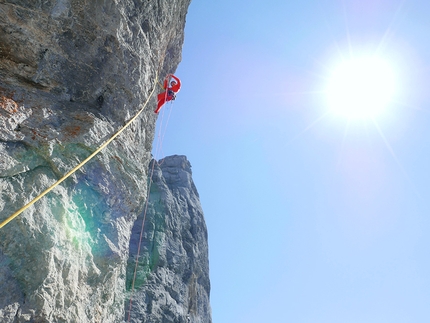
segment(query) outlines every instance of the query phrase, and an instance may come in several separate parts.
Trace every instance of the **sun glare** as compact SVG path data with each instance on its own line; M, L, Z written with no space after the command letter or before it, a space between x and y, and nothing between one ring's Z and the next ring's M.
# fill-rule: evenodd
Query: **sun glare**
M363 58L357 58L344 61L332 71L326 92L329 106L332 112L338 114L343 115L348 118L365 118L374 117L380 114L387 106L392 99L395 89L394 75L392 70L388 63L381 59L373 57L365 57Z

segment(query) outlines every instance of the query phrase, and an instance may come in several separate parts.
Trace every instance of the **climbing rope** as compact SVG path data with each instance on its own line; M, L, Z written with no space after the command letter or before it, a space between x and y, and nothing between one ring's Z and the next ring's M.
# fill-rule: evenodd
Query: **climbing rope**
M162 84L160 84L162 83L158 81L158 83L160 87L163 91L166 90ZM167 94L166 92L166 96L167 98Z
M164 142L164 138L166 134L168 127L169 122L173 109L174 101L170 101L169 104L170 106L169 111L167 115L167 119L164 126L164 131L163 131L161 126L160 125L159 138L160 143L159 148L160 153L162 154L163 150L162 149L162 143ZM163 116L164 118L164 115Z
M152 164L147 192L147 196L145 204L144 212L144 216L143 216L138 247L136 258L134 273L132 281L131 291L130 296L129 309L128 318L128 322L130 322L132 306L132 298L134 291L135 282L137 274L138 263L140 254L141 243L143 238L144 226L146 219L147 210L148 208L150 191L152 183L152 178L154 170L155 163L155 159Z
M0 224L0 229L10 222L14 219L24 211L39 200L44 196L69 177L82 167L110 143L124 131L133 121L137 119L140 114L144 111L157 86L158 78L158 73L156 76L154 85L152 90L143 106L133 118L128 121L125 125L108 140L103 144L95 151L83 161L71 170L55 183L27 204L10 216Z
M129 307L128 316L128 322L130 322L131 316L132 305L132 301L137 273L139 257L140 257L140 252L146 218L148 208L150 193L156 160L158 155L159 151L161 151L165 133L167 129L168 121L169 121L172 109L170 109L168 117L165 128L164 133L162 132L164 116L165 109L163 109L161 117L159 130L158 133L156 146L154 154L154 160L151 169L149 178L149 182L147 190L147 196L145 204L143 217L141 227L137 253L136 258L134 271L131 288L130 295ZM167 90L166 92L166 98L167 96ZM173 105L173 102L170 103Z

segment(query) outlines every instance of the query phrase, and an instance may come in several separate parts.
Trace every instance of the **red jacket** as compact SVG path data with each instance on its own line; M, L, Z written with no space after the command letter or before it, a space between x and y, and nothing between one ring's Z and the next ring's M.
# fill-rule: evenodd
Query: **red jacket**
M158 113L165 102L170 101L175 99L175 94L180 91L181 84L180 79L173 75L169 75L164 81L163 88L166 90L158 95L158 100L157 109L153 112ZM169 81L171 76L177 83L169 88Z
M181 85L180 79L173 75L169 75L178 83L173 86L168 88L168 79L165 79L163 85L164 89L167 89L172 91L176 93L179 92Z

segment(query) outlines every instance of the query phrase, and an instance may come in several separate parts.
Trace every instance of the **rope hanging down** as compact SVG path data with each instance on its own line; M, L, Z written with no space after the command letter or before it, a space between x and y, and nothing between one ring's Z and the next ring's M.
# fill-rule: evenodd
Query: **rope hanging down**
M137 271L139 263L140 252L142 241L144 229L147 213L150 194L151 187L153 182L152 180L154 172L154 168L159 151L161 151L165 133L167 130L168 121L169 121L172 109L170 109L164 131L162 134L162 128L164 117L164 109L161 116L161 122L158 134L156 146L155 150L155 154L151 169L149 178L149 182L147 190L147 197L145 203L144 212L142 221L137 253L136 258L134 271L131 288L129 305L128 318L127 322L130 322L131 316L133 295L134 293L135 283L137 275ZM167 90L166 95L167 97Z
M127 122L123 127L108 140L89 156L83 161L67 173L60 179L55 183L27 204L10 216L0 224L0 229L10 222L32 205L39 200L57 186L73 174L79 169L83 166L103 149L125 130L133 121L137 119L140 114L144 111L157 86L158 78L158 73L156 76L154 85L152 90L143 106L134 117Z

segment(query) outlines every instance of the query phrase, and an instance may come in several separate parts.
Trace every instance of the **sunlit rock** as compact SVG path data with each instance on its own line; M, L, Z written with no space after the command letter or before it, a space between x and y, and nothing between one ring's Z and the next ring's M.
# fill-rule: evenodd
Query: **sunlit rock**
M153 0L95 1L73 0L8 0L0 2L0 222L37 196L95 150L141 109L156 84L157 76L174 72L180 61L185 17L190 0L157 1ZM156 118L154 96L140 117L114 141L89 163L10 223L0 230L0 322L122 322L128 313L127 268L131 232L137 217L142 214L147 194L148 172ZM179 313L190 314L189 304L180 299L177 303ZM191 322L209 322L208 314L190 315ZM165 261L183 262L181 245L177 256L169 254ZM150 268L156 272L166 269L167 263L158 263ZM192 286L193 278L203 274L197 269L186 282ZM137 307L132 317L147 316L148 308L141 315ZM166 274L161 284L172 278ZM163 285L159 287L162 294L167 287ZM185 216L183 226L190 220ZM136 291L141 293L142 283ZM180 292L179 297L190 294Z

